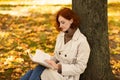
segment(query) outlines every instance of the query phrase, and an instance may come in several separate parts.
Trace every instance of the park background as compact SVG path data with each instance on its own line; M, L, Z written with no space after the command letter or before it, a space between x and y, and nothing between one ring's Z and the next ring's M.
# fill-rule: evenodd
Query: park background
M72 1L70 0L44 0L0 0L0 80L19 80L20 76L21 76L27 71L30 69L34 68L37 64L31 61L28 56L26 52L26 51L30 49L33 55L36 49L40 49L51 55L55 55L53 53L55 41L56 37L58 33L55 28L54 26L55 20L55 14L60 8L65 7L72 8ZM111 58L110 61L112 69L112 71L116 77L120 77L120 1L118 0L108 0L108 26L109 38L110 58Z

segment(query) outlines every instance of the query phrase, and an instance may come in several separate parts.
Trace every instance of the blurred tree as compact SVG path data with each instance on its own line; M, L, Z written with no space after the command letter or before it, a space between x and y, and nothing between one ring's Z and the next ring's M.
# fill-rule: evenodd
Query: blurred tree
M72 0L72 7L75 12L80 16L81 22L80 28L81 32L85 34L87 36L89 44L90 44L91 49L91 53L90 58L89 60L87 69L85 71L81 76L80 80L114 80L114 75L113 77L112 71L110 65L110 55L109 48L108 37L108 33L107 16L107 0Z

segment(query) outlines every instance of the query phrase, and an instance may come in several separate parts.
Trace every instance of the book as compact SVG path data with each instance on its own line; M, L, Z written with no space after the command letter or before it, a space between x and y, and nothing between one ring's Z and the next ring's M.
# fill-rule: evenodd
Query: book
M28 54L31 60L34 62L38 63L43 66L47 68L54 68L52 66L45 62L46 59L49 60L51 59L51 56L48 54L42 51L37 49L34 55L28 52Z

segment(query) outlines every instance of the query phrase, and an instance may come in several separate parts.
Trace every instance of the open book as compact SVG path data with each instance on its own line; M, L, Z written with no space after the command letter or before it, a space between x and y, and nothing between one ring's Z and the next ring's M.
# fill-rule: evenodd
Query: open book
M28 51L28 54L29 56L33 62L39 63L39 64L48 68L52 68L52 66L51 66L45 62L46 59L50 60L51 56L49 54L45 53L42 51L37 49L34 55L29 53Z

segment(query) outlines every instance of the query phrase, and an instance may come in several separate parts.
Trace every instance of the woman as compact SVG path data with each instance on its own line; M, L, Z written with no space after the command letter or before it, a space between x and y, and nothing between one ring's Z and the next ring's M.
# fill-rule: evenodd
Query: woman
M40 75L41 80L79 80L80 74L82 74L86 68L89 57L90 52L90 48L86 38L80 31L78 27L79 25L79 20L77 16L71 9L67 8L64 8L59 11L58 12L56 18L56 27L58 31L60 31L59 35L57 36L55 48L54 53L55 55L50 59L52 60L45 60L49 65L53 66L54 69L47 69L39 65L39 69L37 77ZM26 80L32 80L30 79L23 79ZM32 71L31 74L33 73ZM33 79L36 80L38 79ZM30 75L30 72L29 73Z

